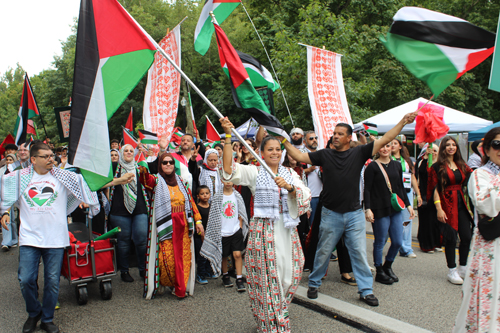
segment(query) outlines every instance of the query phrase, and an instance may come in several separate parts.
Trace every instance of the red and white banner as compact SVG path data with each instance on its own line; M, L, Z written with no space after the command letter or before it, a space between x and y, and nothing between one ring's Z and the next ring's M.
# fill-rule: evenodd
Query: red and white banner
M353 126L352 120L350 114L344 88L341 63L341 55L325 50L309 46L307 46L308 78L308 92L315 131L318 136L318 147L325 148L326 143L333 134L335 126L339 123L346 123Z
M157 52L153 63L148 72L148 79L145 94L143 116L144 129L157 134L159 138L165 135L170 141L174 128L178 109L181 79L181 76L169 62L158 52ZM180 68L181 65L181 44L180 25L178 25L160 41L159 45Z

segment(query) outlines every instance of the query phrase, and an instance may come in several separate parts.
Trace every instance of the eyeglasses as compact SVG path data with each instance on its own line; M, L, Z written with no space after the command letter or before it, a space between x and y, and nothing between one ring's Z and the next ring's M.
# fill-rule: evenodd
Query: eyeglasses
M170 160L166 161L162 161L162 165L175 165L175 162L173 160Z
M493 140L490 145L491 148L495 150L500 150L500 140Z
M316 140L319 138L316 136L314 137L309 137L308 140Z
M47 160L51 158L53 158L51 159L55 158L55 154L50 154L52 155L38 155L34 157L39 157L44 159Z

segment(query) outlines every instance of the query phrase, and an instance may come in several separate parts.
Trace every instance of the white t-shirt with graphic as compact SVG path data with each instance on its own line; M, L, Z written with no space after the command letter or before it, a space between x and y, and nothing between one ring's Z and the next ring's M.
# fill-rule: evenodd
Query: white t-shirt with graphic
M223 206L221 214L222 214L222 224L221 233L222 237L228 237L234 235L240 228L239 220L238 215L238 209L236 197L234 191L230 196L223 194Z
M67 221L67 201L68 191L66 187L51 174L40 175L34 171L32 179L18 201L20 212L19 246L31 246L43 248L59 248L69 246L69 239Z

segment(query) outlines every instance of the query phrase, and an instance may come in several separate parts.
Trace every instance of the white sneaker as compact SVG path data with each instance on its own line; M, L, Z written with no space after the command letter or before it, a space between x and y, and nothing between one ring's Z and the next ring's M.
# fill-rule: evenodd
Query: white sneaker
M435 250L437 252L443 252L443 249L440 247L436 247Z
M412 252L413 253L408 254L407 257L410 258L415 258L418 256L416 254Z
M456 268L452 268L454 269L450 269L448 274L447 277L449 282L453 284L460 285L464 284L463 283L463 279L460 277Z
M463 279L465 279L466 272L467 266L461 266L461 264L458 268L458 275Z

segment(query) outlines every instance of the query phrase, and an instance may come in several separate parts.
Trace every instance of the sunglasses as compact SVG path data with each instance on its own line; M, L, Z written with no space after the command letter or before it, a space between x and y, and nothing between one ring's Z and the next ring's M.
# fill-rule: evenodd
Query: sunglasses
M316 136L314 137L309 137L308 140L316 140L319 138Z
M500 150L500 140L493 140L490 145L491 148L495 150Z
M162 161L162 165L175 165L175 162L173 160L170 160L166 161Z

